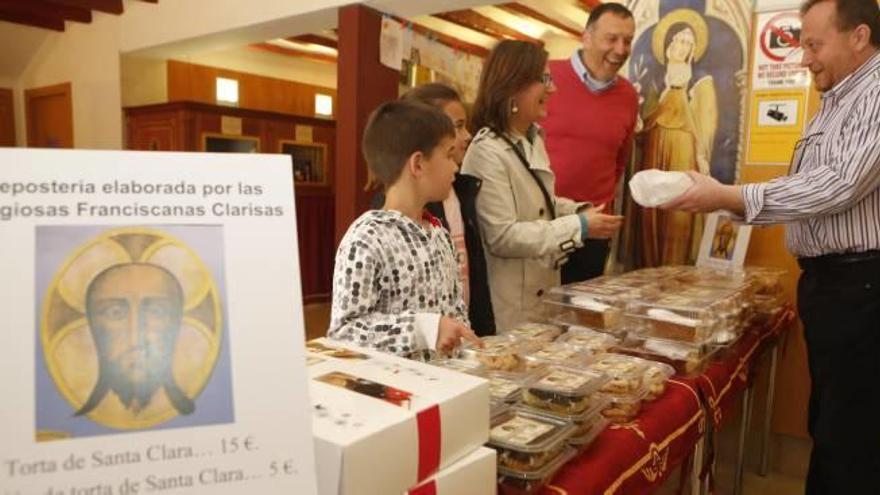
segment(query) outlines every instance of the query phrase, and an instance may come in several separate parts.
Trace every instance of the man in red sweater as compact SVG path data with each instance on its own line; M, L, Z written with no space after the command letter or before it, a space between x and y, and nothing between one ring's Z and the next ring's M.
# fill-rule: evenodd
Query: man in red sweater
M603 3L592 11L582 36L583 47L569 59L550 61L550 70L558 91L548 101L548 114L543 124L546 134L546 147L556 179L556 195L580 201L589 201L596 205L605 205L610 208L618 182L630 158L638 108L638 95L631 83L617 74L630 55L635 28L633 15L625 6L615 3ZM562 269L563 284L584 280L602 275L609 250L609 240L590 240L572 254Z

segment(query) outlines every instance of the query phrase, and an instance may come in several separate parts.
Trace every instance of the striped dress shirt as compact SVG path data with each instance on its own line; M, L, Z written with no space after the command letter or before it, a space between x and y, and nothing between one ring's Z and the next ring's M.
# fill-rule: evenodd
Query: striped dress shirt
M880 51L854 72L823 95L820 108L795 146L788 175L765 183L743 185L742 191L745 207L745 220L752 224L787 223L786 238L789 250L797 257L810 257L836 253L853 253L880 249Z

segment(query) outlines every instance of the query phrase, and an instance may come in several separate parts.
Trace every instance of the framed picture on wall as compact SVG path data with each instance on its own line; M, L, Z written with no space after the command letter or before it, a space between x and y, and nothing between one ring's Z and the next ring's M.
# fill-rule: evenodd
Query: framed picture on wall
M326 145L321 143L281 140L279 144L279 153L290 155L292 162L294 181L297 185L329 186L329 181L326 164Z
M742 268L746 256L752 227L738 222L727 212L721 211L707 214L696 265L701 266L723 269Z
M210 133L202 133L202 151L211 152L250 153L258 153L260 150L260 138L253 136L238 136Z

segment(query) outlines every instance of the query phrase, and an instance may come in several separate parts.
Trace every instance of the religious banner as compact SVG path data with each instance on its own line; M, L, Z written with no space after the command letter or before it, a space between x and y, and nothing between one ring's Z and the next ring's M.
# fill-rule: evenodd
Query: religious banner
M279 155L265 156L180 153L2 149L0 153L0 237L4 244L0 285L0 312L6 317L0 339L0 378L5 397L0 419L0 484L4 494L125 495L160 492L236 494L251 490L261 493L317 493L311 431L290 160Z
M635 15L636 32L627 73L640 95L640 123L633 162L625 180L640 170L691 171L709 174L724 184L737 183L743 154L746 119L748 40L750 31L751 3L747 0L631 0L625 3ZM621 233L620 256L626 267L692 263L696 258L702 233L703 215L639 207L631 201L625 201L626 226Z

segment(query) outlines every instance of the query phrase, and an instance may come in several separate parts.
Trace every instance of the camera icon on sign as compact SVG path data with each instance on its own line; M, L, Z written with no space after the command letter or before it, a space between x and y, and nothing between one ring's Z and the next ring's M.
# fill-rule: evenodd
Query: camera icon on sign
M771 105L771 108L767 112L767 116L778 122L784 122L788 120L788 116L784 112L779 109L780 105Z
M781 25L776 29L770 31L769 44L769 48L793 48L798 46L801 30L799 27L795 27L791 25Z

